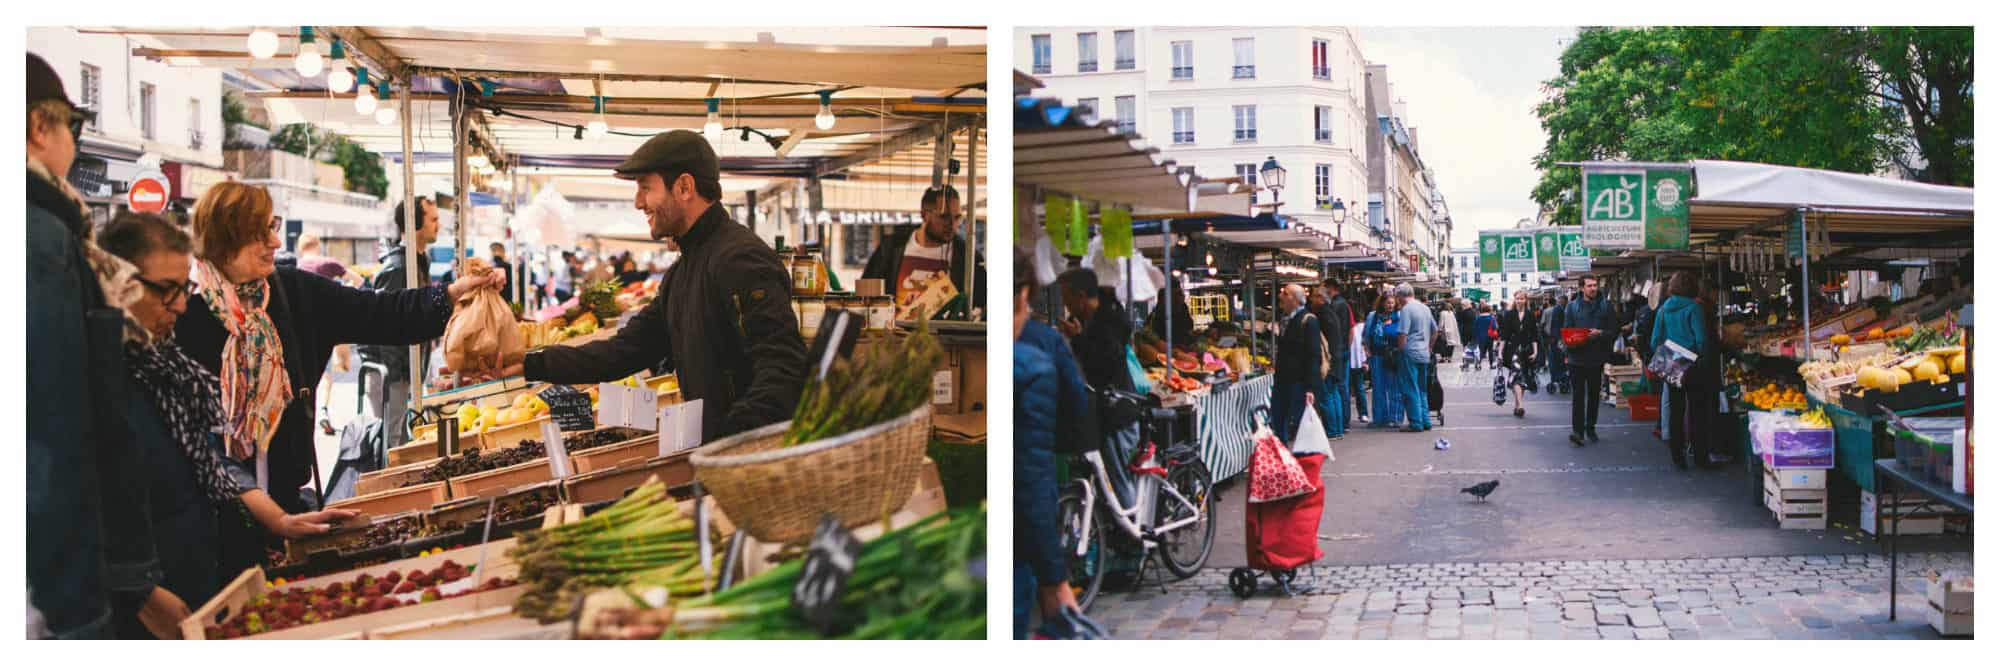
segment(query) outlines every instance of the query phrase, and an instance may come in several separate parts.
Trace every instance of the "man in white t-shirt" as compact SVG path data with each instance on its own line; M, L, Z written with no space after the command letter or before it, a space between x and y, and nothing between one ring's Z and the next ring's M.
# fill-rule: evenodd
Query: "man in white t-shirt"
M969 251L964 239L957 234L957 226L964 217L959 195L955 188L945 185L926 189L921 202L923 224L885 239L871 256L861 276L865 279L880 279L901 306L920 294L922 285L940 271L946 271L955 288L975 307L983 305L984 256L973 256L973 285L965 284Z

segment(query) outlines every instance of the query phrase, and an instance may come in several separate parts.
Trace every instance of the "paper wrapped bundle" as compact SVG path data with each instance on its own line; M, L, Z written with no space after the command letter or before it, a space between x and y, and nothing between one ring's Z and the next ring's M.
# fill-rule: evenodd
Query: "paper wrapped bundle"
M475 290L460 297L444 334L444 352L447 365L459 373L497 371L496 359L500 367L521 362L526 349L512 311L495 286ZM461 263L465 276L483 276L496 269L480 258L470 258Z

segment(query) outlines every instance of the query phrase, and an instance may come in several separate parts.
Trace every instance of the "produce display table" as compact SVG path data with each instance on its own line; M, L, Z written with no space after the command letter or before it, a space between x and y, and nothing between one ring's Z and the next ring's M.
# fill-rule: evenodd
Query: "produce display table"
M1897 459L1874 459L1873 468L1883 482L1880 487L1881 495L1887 496L1892 488L1907 489L1923 495L1923 504L1900 505L1889 511L1888 516L1894 523L1882 523L1886 501L1876 501L1877 539L1884 530L1889 533L1888 546L1891 564L1890 586L1891 594L1889 619L1893 622L1896 618L1896 609L1900 522L1903 515L1924 511L1933 511L1945 508L1955 509L1969 515L1973 513L1973 501L1970 496L1952 491L1949 486L1935 483L1916 472L1902 466Z
M1876 467L1868 462L1875 460L1874 441L1874 429L1883 421L1883 417L1860 414L1850 411L1835 403L1825 402L1808 396L1809 407L1822 408L1834 423L1836 449L1835 464L1840 473L1856 483L1864 491L1879 492L1875 477ZM1899 416L1915 416L1931 412L1962 407L1966 404L1962 400L1895 412Z
M1249 434L1252 428L1250 413L1255 407L1268 405L1274 376L1265 374L1233 383L1225 387L1213 387L1207 395L1194 398L1193 404L1197 426L1196 443L1202 460L1209 467L1213 480L1218 483L1246 471L1252 450Z

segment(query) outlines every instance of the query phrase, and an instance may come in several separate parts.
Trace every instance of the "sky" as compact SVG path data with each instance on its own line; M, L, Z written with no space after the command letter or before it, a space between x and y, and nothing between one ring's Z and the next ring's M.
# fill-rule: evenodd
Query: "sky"
M1420 157L1434 172L1454 222L1452 247L1472 247L1479 229L1504 228L1537 213L1530 194L1539 177L1531 162L1546 140L1533 109L1542 99L1541 83L1557 75L1559 56L1575 28L1406 28L1356 27L1364 59L1385 66L1395 95L1407 103L1407 124L1418 129Z

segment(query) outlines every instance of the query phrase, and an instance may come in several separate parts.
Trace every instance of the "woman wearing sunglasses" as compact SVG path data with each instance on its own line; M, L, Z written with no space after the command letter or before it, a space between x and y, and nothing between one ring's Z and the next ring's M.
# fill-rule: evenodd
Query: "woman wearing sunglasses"
M275 252L282 244L273 216L273 201L264 189L231 181L212 186L197 203L193 216L193 291L174 330L187 353L219 378L222 438L227 457L237 460L258 460L261 492L245 501L260 530L239 530L239 521L223 521L224 572L265 563L265 548L277 545L273 537L292 538L326 531L344 512L308 512L320 507L313 490L300 491L314 480L317 462L313 441L314 393L334 347L340 344L411 345L441 336L458 296L478 287L497 286L499 273L463 278L447 287L387 292L354 289L309 272L275 266Z

